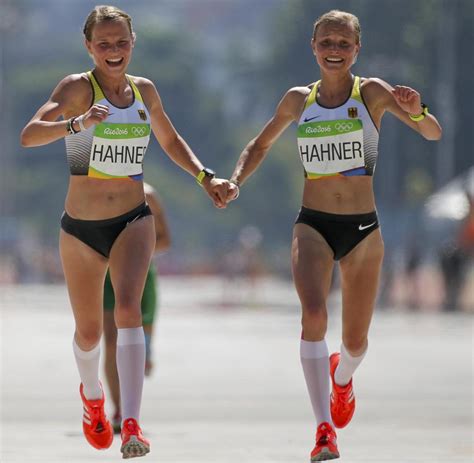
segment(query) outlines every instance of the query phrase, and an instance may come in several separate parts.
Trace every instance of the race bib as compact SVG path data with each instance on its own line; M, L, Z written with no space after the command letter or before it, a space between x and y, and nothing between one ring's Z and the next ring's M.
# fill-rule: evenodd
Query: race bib
M358 119L351 120L341 120L317 122L311 122L298 126L298 145L300 157L308 174L323 175L342 173L365 166L362 121Z
M123 124L117 123L101 123L95 127L90 157L88 176L98 178L108 179L117 178L130 178L139 179L143 177L143 170L142 166L143 160L148 144L150 136L150 124L132 123Z

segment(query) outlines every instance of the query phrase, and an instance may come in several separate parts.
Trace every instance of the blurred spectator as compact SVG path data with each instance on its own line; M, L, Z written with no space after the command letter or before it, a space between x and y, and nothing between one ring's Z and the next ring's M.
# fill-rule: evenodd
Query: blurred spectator
M461 223L457 235L451 240L447 241L441 246L439 256L441 269L444 280L445 292L445 297L443 306L445 311L453 311L460 308L460 298L464 287L466 283L466 279L469 275L469 267L473 260L474 256L474 198L469 191L465 191L468 202L469 208L466 216Z
M420 278L420 269L422 262L422 256L421 245L417 238L413 237L407 247L405 269L405 276L407 288L406 305L408 309L413 310L419 309L420 305L420 297L422 293Z
M259 250L262 239L262 233L256 226L248 225L241 229L236 247L225 254L223 261L223 305L238 304L254 305L256 302L258 289L257 286L259 280L264 273L265 269Z

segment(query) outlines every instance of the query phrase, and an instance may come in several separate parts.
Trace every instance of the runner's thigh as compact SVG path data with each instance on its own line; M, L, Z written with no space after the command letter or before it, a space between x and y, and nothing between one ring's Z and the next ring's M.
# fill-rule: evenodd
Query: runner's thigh
M343 339L353 340L355 344L364 340L367 335L374 309L384 251L384 246L380 230L377 229L360 242L350 253L340 260L340 268L343 303Z
M322 236L316 231L306 224L296 224L294 228L292 248L292 269L295 286L301 302L304 311L306 309L313 310L325 306L326 300L330 290L331 280L334 264L332 250Z
M127 226L118 237L112 248L109 261L110 273L114 289L116 310L125 307L133 307L140 310L140 304L148 270L155 245L155 235L153 218L151 215L140 219Z
M60 233L60 249L61 259L70 299L75 319L79 330L92 330L101 332L102 326L103 285L107 268L107 259L85 244L73 236L61 230Z

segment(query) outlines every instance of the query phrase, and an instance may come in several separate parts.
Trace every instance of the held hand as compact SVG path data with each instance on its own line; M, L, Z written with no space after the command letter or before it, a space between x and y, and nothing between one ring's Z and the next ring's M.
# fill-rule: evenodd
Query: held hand
M419 93L415 90L406 86L402 86L396 85L392 91L392 94L398 104L403 110L409 114L413 115L417 115L421 114L423 109L421 106L421 97Z
M98 104L94 104L83 116L83 123L86 129L92 126L100 123L108 117L109 113L109 108L106 106Z
M209 180L204 180L202 185L214 203L217 208L224 208L228 205L226 200L230 186L230 184L228 180L217 178L213 178Z
M231 181L229 185L229 188L227 194L226 202L227 204L232 201L236 200L239 196L240 190L239 186Z

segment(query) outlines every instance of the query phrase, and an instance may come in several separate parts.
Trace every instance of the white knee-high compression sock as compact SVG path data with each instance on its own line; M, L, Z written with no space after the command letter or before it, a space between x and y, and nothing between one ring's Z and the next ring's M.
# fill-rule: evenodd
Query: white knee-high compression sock
M352 357L343 344L341 344L340 360L334 374L334 379L336 383L341 386L344 386L348 384L357 368L365 357L367 350L361 355L357 357Z
M102 399L102 391L99 380L100 345L100 343L95 346L91 351L83 351L77 344L75 338L73 340L73 349L81 381L83 385L83 392L85 397L90 400Z
M119 328L117 331L117 346L116 357L120 388L121 400L121 411L123 419L133 418L139 421L139 416L144 378L145 360L145 338L142 326L137 328Z
M332 423L330 411L330 388L329 365L329 359L328 348L325 340L312 342L301 339L300 346L300 356L304 374L316 421L318 425L324 422Z

